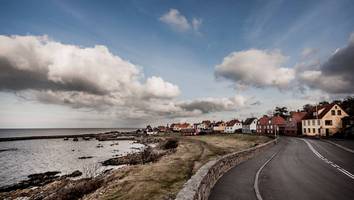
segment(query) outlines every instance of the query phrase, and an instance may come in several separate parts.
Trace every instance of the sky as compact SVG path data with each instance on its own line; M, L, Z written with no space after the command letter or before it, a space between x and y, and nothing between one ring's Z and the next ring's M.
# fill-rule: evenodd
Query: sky
M36 1L0 0L0 128L69 128L92 127L143 127L149 124L156 125L177 122L195 122L206 119L215 120L245 119L269 114L277 106L286 106L291 110L301 109L304 104L347 97L354 94L354 2L350 0L310 0L288 1L284 0L210 1L168 1L164 0L130 1L102 1L84 0L68 1L60 0Z

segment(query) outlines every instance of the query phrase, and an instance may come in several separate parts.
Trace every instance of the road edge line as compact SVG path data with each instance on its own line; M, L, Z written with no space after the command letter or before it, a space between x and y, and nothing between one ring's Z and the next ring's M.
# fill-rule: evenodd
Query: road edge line
M354 153L354 150L351 149L342 145L336 143L328 140L323 140L326 141L328 143L329 143L338 147L339 148L340 148L348 152L353 153Z
M277 151L260 167L256 174L254 184L254 188L256 195L257 199L259 200L263 200L259 190L259 176L264 167L274 158L279 151Z
M326 163L339 171L345 175L352 179L354 179L354 175L349 172L335 163L329 160L325 157L323 156L315 149L314 148L311 143L304 139L302 139L307 145L312 152L320 159Z

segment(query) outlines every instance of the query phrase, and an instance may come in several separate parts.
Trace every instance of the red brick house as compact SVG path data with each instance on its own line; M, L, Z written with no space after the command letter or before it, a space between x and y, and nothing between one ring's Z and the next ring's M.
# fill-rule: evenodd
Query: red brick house
M269 123L269 119L271 119L266 115L264 115L264 116L260 118L257 122L257 126L256 133L261 134L265 134L267 131L267 127Z
M266 134L273 135L275 134L280 135L278 134L282 135L284 134L286 121L283 117L279 116L277 116L269 117L265 115L259 119L257 123L257 133L260 134Z
M286 121L284 129L284 135L293 136L303 135L302 134L302 121L307 114L306 112L292 112L291 111L290 116Z
M283 117L279 116L273 116L270 120L270 127L268 131L269 131L268 134L275 135L273 134L279 135L283 135L284 133L286 121Z

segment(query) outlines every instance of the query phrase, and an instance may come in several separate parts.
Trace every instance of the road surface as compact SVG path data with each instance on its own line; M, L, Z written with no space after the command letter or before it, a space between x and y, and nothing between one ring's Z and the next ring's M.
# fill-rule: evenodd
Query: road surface
M220 178L212 190L208 200L239 200L243 199L248 200L286 200L299 199L304 200L311 199L330 200L328 199L349 200L354 200L354 154L322 140L316 140L285 137L281 137L278 144L266 150L254 158L243 163L233 168ZM258 172L258 180L255 184L255 178ZM257 199L256 190L259 194Z

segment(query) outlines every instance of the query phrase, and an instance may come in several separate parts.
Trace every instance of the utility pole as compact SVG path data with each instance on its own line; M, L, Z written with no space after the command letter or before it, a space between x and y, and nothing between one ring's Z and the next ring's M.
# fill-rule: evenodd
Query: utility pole
M316 102L316 121L317 125L319 121L318 118L318 107ZM318 129L318 138L320 138L320 131L322 130Z

